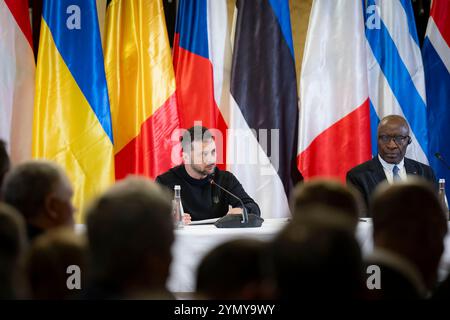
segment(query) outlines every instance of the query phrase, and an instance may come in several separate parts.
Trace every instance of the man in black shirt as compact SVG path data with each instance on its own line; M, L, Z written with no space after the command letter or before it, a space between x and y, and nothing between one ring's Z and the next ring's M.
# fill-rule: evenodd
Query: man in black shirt
M216 186L211 184L211 179L240 198L249 212L259 216L261 211L258 206L254 201L245 191L235 176L230 172L221 170L216 167L216 145L213 137L211 133L207 128L199 126L194 126L189 129L183 134L181 142L182 148L183 164L182 164L171 169L156 178L157 182L173 190L175 185L181 185L181 195L182 203L185 214L185 223L189 223L191 219L194 221L215 218L219 218L227 214L242 214L242 208L239 201L221 190Z

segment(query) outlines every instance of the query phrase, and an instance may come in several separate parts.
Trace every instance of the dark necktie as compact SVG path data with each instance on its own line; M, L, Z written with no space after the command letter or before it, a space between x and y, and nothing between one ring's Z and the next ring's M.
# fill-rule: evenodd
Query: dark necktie
M396 182L400 181L401 179L400 175L399 174L400 169L395 165L393 168L393 181Z

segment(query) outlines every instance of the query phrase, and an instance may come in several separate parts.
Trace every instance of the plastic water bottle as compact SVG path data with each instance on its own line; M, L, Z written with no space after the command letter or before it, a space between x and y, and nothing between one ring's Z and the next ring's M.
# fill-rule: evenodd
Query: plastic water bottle
M447 220L449 220L449 210L448 201L446 196L445 187L445 179L439 179L439 192L438 194L439 200L445 212Z
M180 229L184 227L183 216L184 218L184 212L181 200L181 186L179 185L175 185L174 188L173 210L173 213L174 225L176 229Z

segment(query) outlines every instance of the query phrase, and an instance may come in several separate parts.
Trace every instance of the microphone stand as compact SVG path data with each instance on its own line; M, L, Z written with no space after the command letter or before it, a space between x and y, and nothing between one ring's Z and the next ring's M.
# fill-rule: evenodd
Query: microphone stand
M243 212L241 216L243 220L236 214L228 214L216 221L214 225L218 228L250 228L261 227L262 223L263 223L264 219L254 214L249 214L242 200L234 194L220 185L216 183L213 179L214 179L214 175L212 175L209 180L211 184L217 186L221 190L228 194L239 201L242 206Z
M441 162L444 166L446 169L450 170L450 166L448 164L444 159L440 153L438 152L436 152L435 155L436 158L441 161Z
M243 211L242 216L242 223L248 223L248 214L247 209L244 204L242 200L238 197L232 193L216 183L212 178L210 181L211 184L216 186L220 188L222 190L236 199L241 203Z

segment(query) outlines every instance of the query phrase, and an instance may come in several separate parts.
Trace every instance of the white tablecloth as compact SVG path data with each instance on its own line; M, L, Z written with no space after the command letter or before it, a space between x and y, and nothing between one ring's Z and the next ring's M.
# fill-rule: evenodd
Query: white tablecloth
M195 292L195 287L196 269L202 258L212 249L222 243L232 239L241 238L250 238L268 241L272 239L287 223L287 219L265 219L261 228L236 229L219 229L212 225L187 226L182 229L176 231L176 238L172 249L173 255L173 259L171 267L171 273L168 283L169 290L173 292ZM372 252L372 228L370 220L366 222L360 222L357 229L356 235L364 256ZM443 255L439 272L441 280L445 277L450 269L450 237L448 233L444 244L446 249Z
M176 230L175 242L172 249L173 257L171 268L171 274L168 283L169 290L173 292L191 292L195 291L195 287L196 269L202 258L212 249L222 243L237 238L252 238L267 241L271 240L278 232L287 223L287 219L266 219L260 228L249 228L237 229L233 228L227 229L219 229L212 225L206 225L186 226L182 229Z

